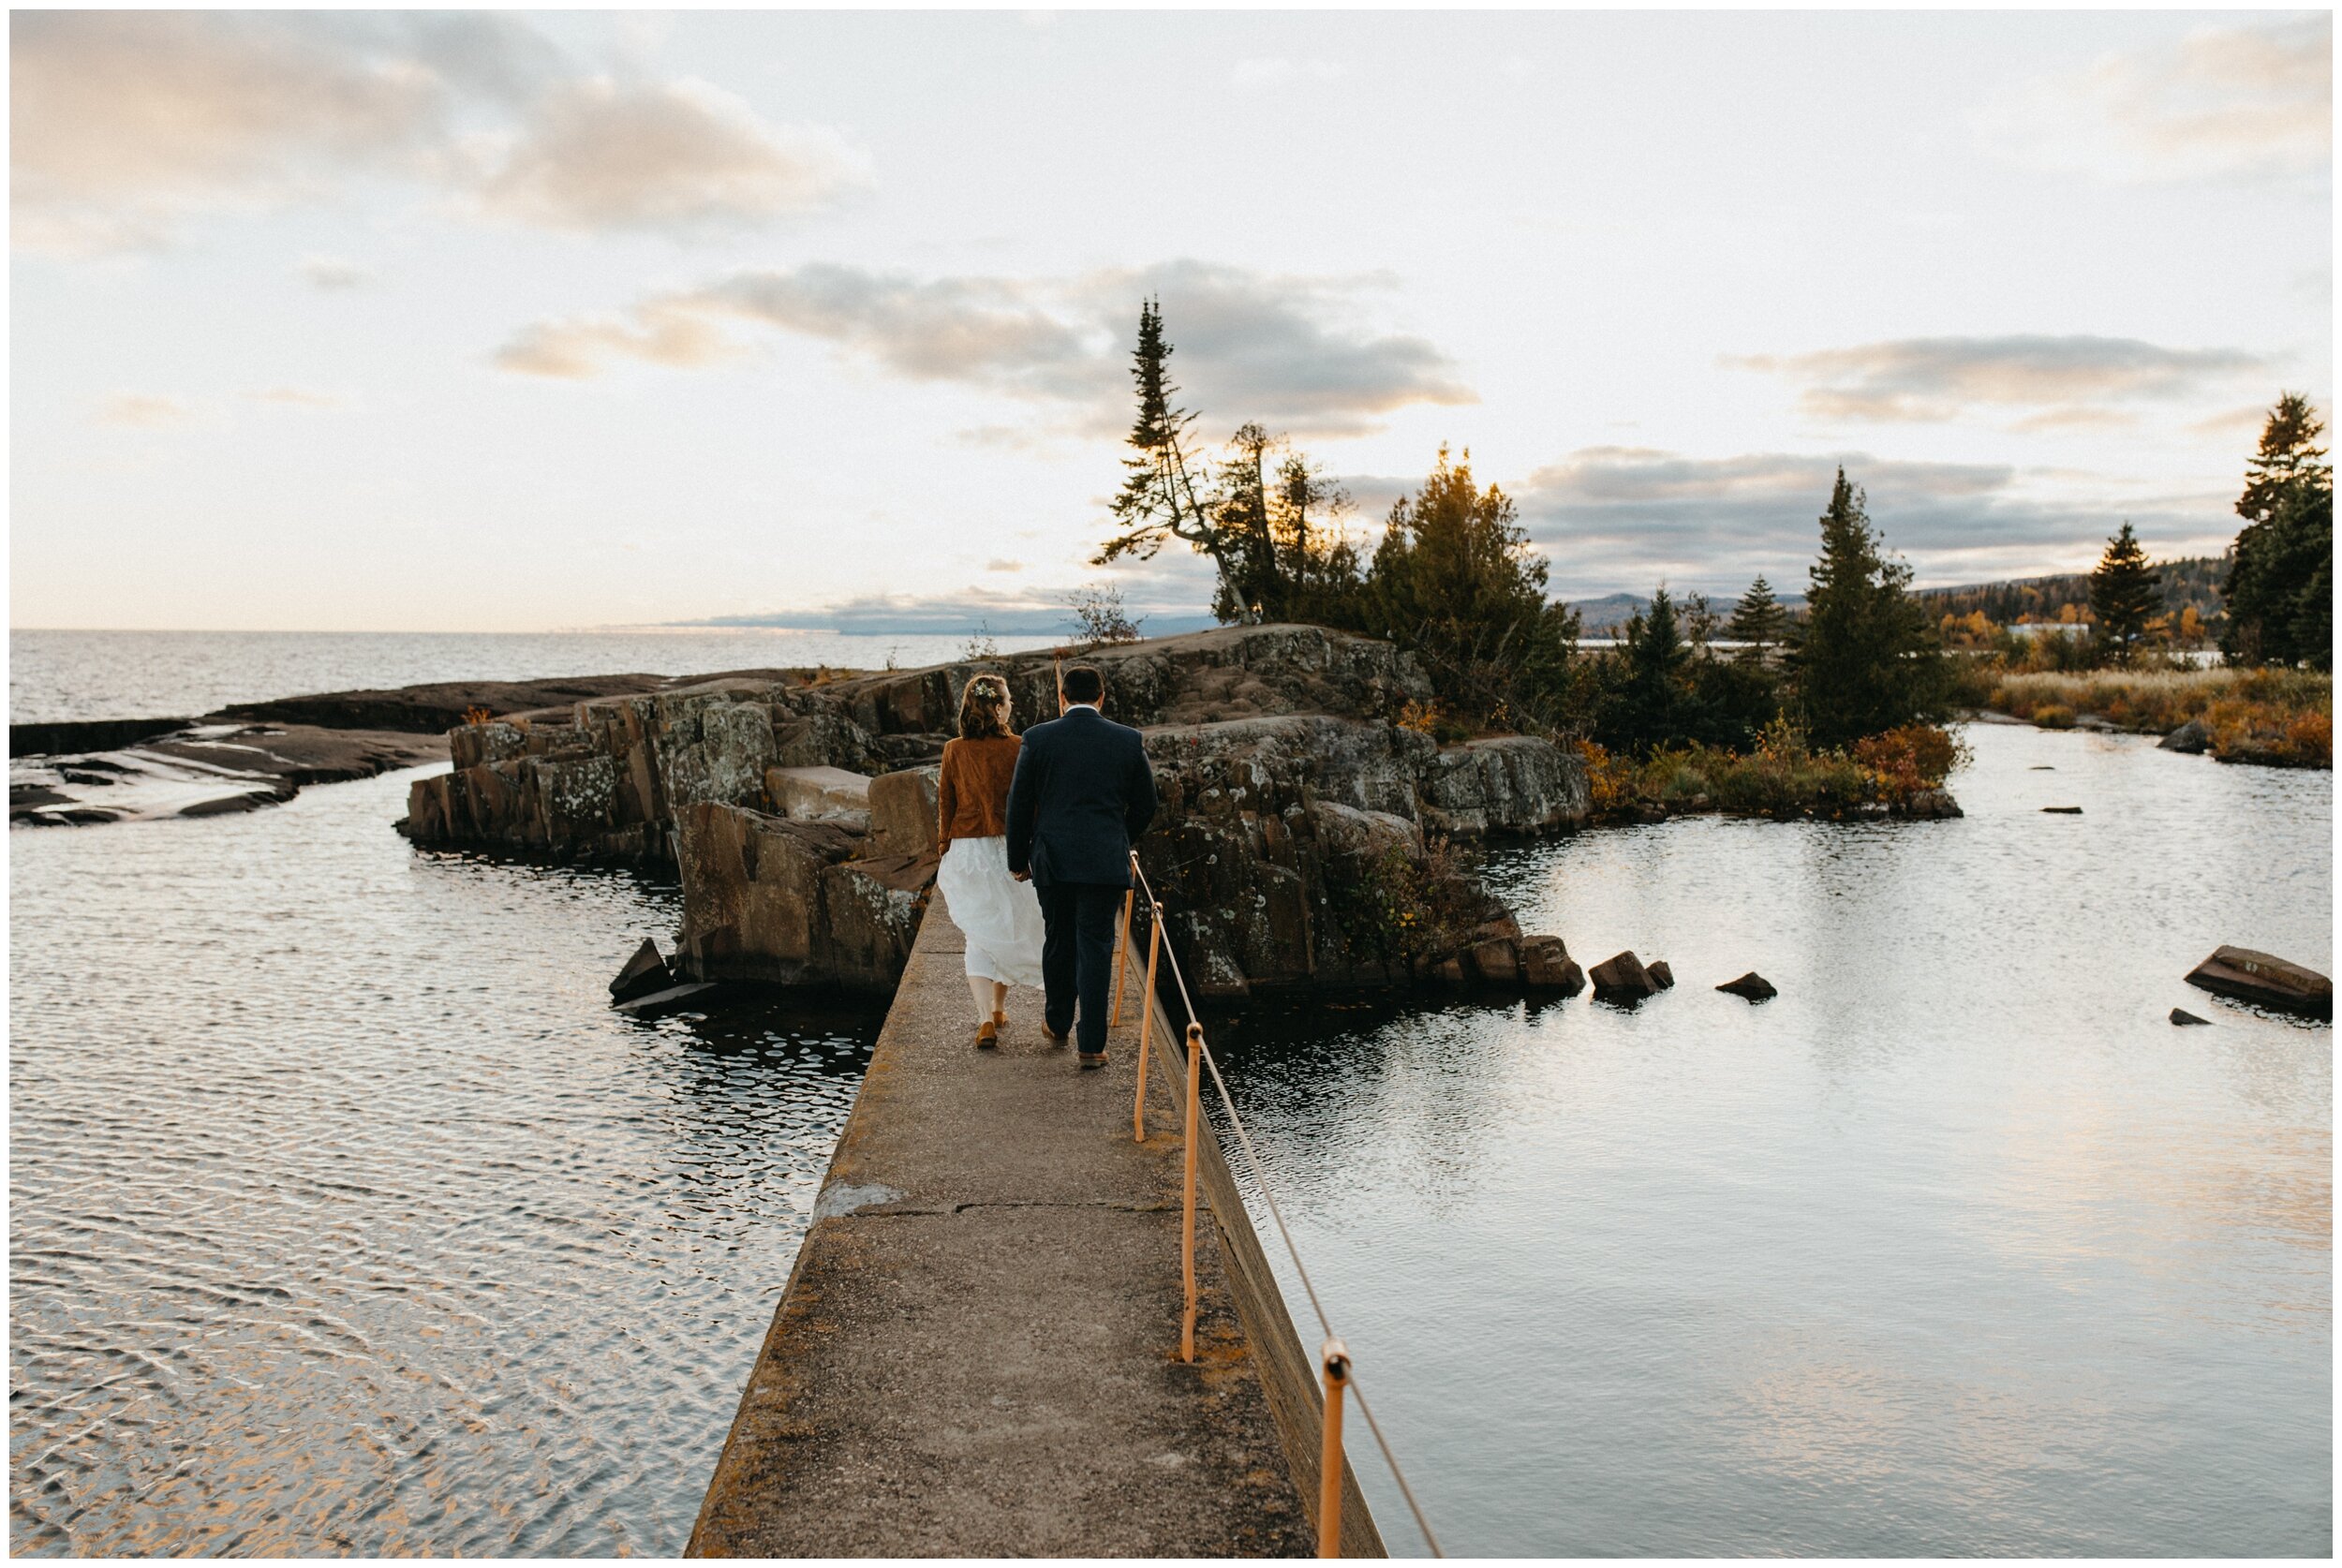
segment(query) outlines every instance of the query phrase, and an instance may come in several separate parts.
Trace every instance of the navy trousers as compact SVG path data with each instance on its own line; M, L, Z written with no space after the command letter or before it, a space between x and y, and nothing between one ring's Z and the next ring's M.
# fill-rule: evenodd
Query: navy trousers
M1117 919L1127 890L1122 885L1055 882L1035 886L1045 922L1042 960L1045 992L1045 1020L1050 1029L1060 1034L1075 1030L1078 999L1077 1047L1086 1055L1105 1050Z

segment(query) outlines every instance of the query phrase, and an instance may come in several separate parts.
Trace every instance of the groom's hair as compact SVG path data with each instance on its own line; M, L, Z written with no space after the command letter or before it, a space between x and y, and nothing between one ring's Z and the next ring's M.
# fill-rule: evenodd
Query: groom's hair
M1094 666L1076 664L1065 668L1061 677L1060 688L1066 701L1075 703L1095 703L1101 701L1104 692L1104 682L1101 673Z

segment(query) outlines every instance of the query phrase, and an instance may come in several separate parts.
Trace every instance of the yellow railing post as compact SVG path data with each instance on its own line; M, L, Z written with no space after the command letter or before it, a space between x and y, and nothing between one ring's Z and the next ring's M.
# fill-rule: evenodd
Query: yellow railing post
M1322 1559L1341 1556L1341 1515L1344 1469L1341 1437L1342 1396L1348 1380L1350 1361L1342 1340L1330 1338L1324 1341L1321 1352L1325 1398L1317 1555Z
M1110 1016L1110 1028L1119 1027L1125 986L1131 923L1136 889L1136 856L1134 851L1131 857L1134 874L1131 886L1126 889L1126 896L1116 956L1114 994Z
M1185 1300L1182 1327L1182 1360L1191 1363L1194 1360L1194 1336L1198 1301L1195 1262L1195 1233L1198 1145L1200 1116L1200 1069L1204 1040L1200 1024L1190 1022L1187 1030L1187 1070L1184 1161L1183 1230L1182 1256Z
M1134 1140L1143 1143L1145 1136L1144 1110L1146 1098L1146 1080L1157 969L1162 939L1162 908L1150 898L1150 937L1137 1051L1137 1084L1134 1113Z

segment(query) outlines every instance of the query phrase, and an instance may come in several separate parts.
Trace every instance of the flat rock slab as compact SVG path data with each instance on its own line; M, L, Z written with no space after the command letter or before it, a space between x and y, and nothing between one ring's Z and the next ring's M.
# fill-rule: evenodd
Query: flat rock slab
M2323 1019L2332 1018L2333 988L2329 976L2265 953L2223 944L2186 977L2186 983L2217 995L2302 1015Z
M1251 1347L1232 1305L1217 1233L1207 1214L1197 1227L1201 1303L1195 1364L1180 1361L1180 1145L1175 1086L1151 1080L1149 1138L1133 1140L1138 998L1134 980L1105 1071L1086 1072L1041 1034L1036 993L1014 990L1001 1050L977 1053L959 938L938 894L930 907L688 1547L689 1556L1297 1556L1313 1544Z

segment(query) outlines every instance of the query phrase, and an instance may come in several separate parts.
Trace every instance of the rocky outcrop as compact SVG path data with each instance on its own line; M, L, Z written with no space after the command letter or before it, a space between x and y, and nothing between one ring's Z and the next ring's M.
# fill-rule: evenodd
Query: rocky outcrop
M9 819L13 826L88 825L169 817L205 817L250 810L289 800L304 786L363 778L444 757L444 741L405 732L319 729L303 725L202 723L111 749L71 755L45 755L11 762Z
M1576 969L1564 953L1530 963L1510 913L1479 886L1450 842L1539 834L1583 823L1590 803L1581 759L1538 738L1500 736L1445 748L1394 718L1430 691L1412 658L1386 643L1303 626L1229 629L1082 653L1107 675L1109 713L1144 728L1164 805L1138 852L1166 906L1166 930L1192 982L1212 996L1245 995L1256 987L1391 984L1424 976L1567 989ZM695 976L889 984L908 948L935 857L936 759L969 678L989 671L1008 679L1022 723L1056 710L1053 662L1043 654L838 677L720 678L452 730L452 772L415 783L403 829L419 843L479 845L674 868L683 880L687 915L680 961Z
M1758 973L1752 970L1736 979L1715 986L1714 990L1742 997L1754 1004L1778 996L1777 988Z
M2332 1018L2333 987L2330 978L2305 967L2257 951L2224 944L2186 977L2186 983L2215 994L2300 1015L2321 1019Z

